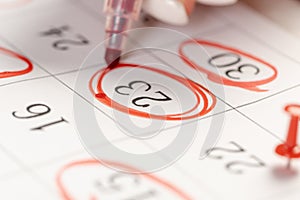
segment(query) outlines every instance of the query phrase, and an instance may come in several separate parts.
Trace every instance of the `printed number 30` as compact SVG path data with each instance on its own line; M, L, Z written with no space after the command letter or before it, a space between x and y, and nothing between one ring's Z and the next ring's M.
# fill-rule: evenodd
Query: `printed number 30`
M219 54L214 56L209 59L208 63L213 66L215 66L219 68L223 68L230 67L234 65L239 63L241 61L241 57L239 55L231 53L222 53L224 54ZM237 75L239 74L245 74L250 68L254 75L258 75L260 73L260 69L256 66L252 64L242 64L236 69L230 70L226 70L225 75L226 73L226 76L232 79L235 79L238 80L242 78ZM224 58L230 58L230 57L234 58L234 60L225 64L218 64L214 63L219 59Z

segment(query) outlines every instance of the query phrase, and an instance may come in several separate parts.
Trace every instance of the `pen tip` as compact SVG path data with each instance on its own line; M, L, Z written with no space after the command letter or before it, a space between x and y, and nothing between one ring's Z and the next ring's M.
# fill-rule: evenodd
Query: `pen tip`
M116 49L112 49L108 48L107 50L106 48L105 56L105 60L109 68L114 68L115 66L119 64L121 55L121 51Z

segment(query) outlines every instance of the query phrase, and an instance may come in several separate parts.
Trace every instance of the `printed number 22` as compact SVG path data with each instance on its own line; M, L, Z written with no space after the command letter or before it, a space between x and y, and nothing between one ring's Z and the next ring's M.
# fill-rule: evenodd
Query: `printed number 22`
M265 163L255 155L249 155L251 156L247 156L247 161L238 160L234 160L229 162L225 164L225 167L229 172L237 174L241 174L245 171L242 169L242 165L245 168L251 168L249 167L256 168L264 167ZM225 157L222 155L217 155L213 152L224 152L228 154L234 154L247 153L247 151L241 146L235 142L231 141L230 144L232 144L233 148L229 148L217 147L207 150L207 154L208 153L210 158L215 159L221 160Z

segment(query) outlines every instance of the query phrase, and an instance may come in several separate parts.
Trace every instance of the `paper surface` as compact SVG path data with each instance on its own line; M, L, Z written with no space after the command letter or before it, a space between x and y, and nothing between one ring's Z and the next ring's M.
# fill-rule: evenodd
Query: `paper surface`
M1 169L0 174L0 199L118 199L122 200L137 199L218 199L226 200L281 199L294 200L299 199L300 161L293 158L290 171L285 169L287 158L275 154L275 147L285 141L291 116L283 108L290 104L299 104L300 94L300 40L292 36L242 3L227 7L215 7L197 6L190 23L185 27L175 27L163 24L151 18L143 16L135 26L140 28L128 33L129 37L126 49L129 53L122 60L123 65L104 74L103 46L105 17L101 12L103 1L70 0L20 1L13 4L0 4L0 91L1 95L0 116L1 123L0 146ZM109 146L96 138L89 138L91 143L87 144L85 138L94 127L85 127L88 132L82 133L80 128L92 122L96 123L109 143L129 154L143 155L155 153L152 158L158 161L173 160L173 151L163 151L176 139L180 130L195 130L195 136L189 131L182 139L190 137L182 151L176 145L179 155L171 163L158 167L148 159L148 166L136 160L137 166L130 166L112 154L106 154L104 163L99 163L95 158L94 151L109 152ZM135 169L141 172L153 164L153 173L127 174L111 168ZM91 116L85 114L88 109L93 111ZM219 128L214 125L215 121L222 123ZM90 149L90 145L94 145L95 149ZM77 121L84 118L84 123Z

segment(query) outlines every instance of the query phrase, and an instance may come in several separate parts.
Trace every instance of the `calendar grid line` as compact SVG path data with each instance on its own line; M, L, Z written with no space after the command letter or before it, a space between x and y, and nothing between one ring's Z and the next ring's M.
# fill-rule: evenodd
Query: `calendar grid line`
M277 53L282 56L299 65L300 68L300 61L299 61L296 59L292 57L287 54L286 54L281 51L280 51L276 48L275 48L267 43L263 40L262 40L251 33L243 28L233 23L233 26L239 31L245 34L249 37L253 39L257 42L263 44L264 44L264 46Z
M102 63L98 63L100 64L95 64L88 66L84 68L80 68L73 70L66 71L64 72L54 73L55 76L58 76L70 74L78 72L92 69L100 66L104 66L106 64ZM2 84L0 84L0 87L4 87L9 85L13 85L18 83L30 81L35 80L47 78L53 77L50 75L43 75L45 76L41 76L25 79L20 80L6 83ZM1 39L4 37L0 36Z
M42 67L41 65L36 62L37 61L32 60L35 64L47 73L49 74L60 83L64 86L70 90L76 95L77 95L87 103L103 114L115 123L117 123L114 119L104 112L99 108L92 103L86 98L82 95L76 91L74 90L69 86L57 77L47 70ZM20 51L16 46L7 41L11 46ZM195 121L200 120L198 119L194 120L192 121ZM186 121L185 123L181 124L183 125L187 123ZM209 116L211 117L215 116L213 115ZM165 130L165 129L166 128L162 129ZM221 113L216 113L219 114ZM176 128L175 126L174 128ZM23 53L24 55L24 52Z
M54 78L68 88L73 92L80 96L82 98L84 98L87 103L88 101L88 100L76 91L74 90L66 84L63 81L56 77L56 75L43 68L43 67L36 62L35 62L37 65L47 73L51 76L48 77L52 77ZM88 103L91 105L103 114L105 115L116 123L115 120L114 120L104 112L96 106L95 106L90 102ZM155 55L151 53L152 54L151 56L156 58L163 62L168 64L168 63ZM225 101L222 100L223 102L235 110L237 110L236 109ZM271 135L275 135L276 138L277 136L275 134L266 129L267 133L268 131ZM4 40L8 43L16 49L17 49L16 47L6 40ZM231 26L235 26L235 24L230 22ZM256 125L262 126L257 123L257 122L253 121L258 124ZM174 126L170 128L176 128L176 126ZM205 34L207 34L211 31L209 31ZM149 50L143 50L147 52ZM251 103L248 103L248 105L251 105ZM211 117L215 116L213 115L209 116ZM265 129L263 126L261 127L264 129ZM2 38L4 39L3 35ZM138 43L137 41L134 42ZM133 42L132 39L131 42ZM214 95L216 96L215 93ZM191 123L193 122L192 120ZM18 51L20 51L19 49ZM226 110L225 112L227 112ZM199 120L198 118L197 120ZM256 104L256 101L255 102Z
M30 165L23 163L22 162L17 156L12 153L7 153L10 152L10 151L0 144L0 151L1 151L7 155L10 159L12 161L19 167L19 169L11 171L7 173L0 176L0 181L8 180L17 176L19 176L23 174L27 174L30 172L34 172L35 170L39 170L44 168L48 166L49 164L58 162L62 160L71 156L75 156L80 155L83 153L88 153L88 151L84 148L79 150L79 149L69 153L61 155L61 156L50 159L39 163L37 163ZM130 139L130 138L125 137L127 138L120 138L114 139L110 142L117 142L115 143L126 141ZM100 145L105 146L105 144L99 144L101 143L93 145L96 147ZM10 175L15 173L19 173L15 175ZM23 169L30 169L30 171L26 170ZM11 156L8 155L13 155Z
M254 125L258 127L264 131L265 132L270 134L270 136L276 139L280 142L284 142L284 140L283 140L271 131L261 125L257 122L246 115L242 112L233 107L229 104L228 104L221 99L218 100L225 102L224 103L227 105L231 107L233 111L240 115ZM197 178L191 174L190 175L189 171L184 170L180 164L179 166L176 162L172 164L172 167L175 167L178 171L180 173L187 178L192 181L197 185L199 185L203 186L203 183L205 183L201 181ZM212 187L208 185L204 185L205 188L202 190L208 192L208 194L213 195L215 195ZM157 149L150 144L146 142L144 142L146 146L147 146L152 150L157 151ZM165 159L165 156L163 155L158 155L163 159ZM201 121L201 120L202 119L198 120Z
M178 171L180 173L185 177L189 179L194 183L199 186L200 186L205 188L202 188L205 192L211 195L215 195L214 192L213 188L209 185L205 184L205 182L201 181L193 175L188 171L183 168L182 165L181 165L176 162L175 161L172 165L172 167L175 167ZM157 149L150 144L146 142L145 142L148 147L154 151L157 151ZM160 153L161 158L164 159L168 159L165 155L161 155ZM200 161L202 160L198 160L196 161Z
M74 93L87 102L91 106L95 108L100 112L110 119L114 122L117 123L114 119L104 112L83 96L76 91L74 90L60 79L50 72L44 68L39 64L35 61L32 61L38 66L52 77L62 84ZM272 133L272 132L261 125L253 120L253 122L264 130L269 133L276 138L280 140L282 139L278 138L276 134ZM214 94L217 98L230 107L238 112L240 112L228 103L225 101L221 99L216 95ZM6 40L5 40L3 36L2 37L4 40L5 41L17 50L21 52L18 48ZM187 123L191 123L200 120L198 119L194 120L192 120L188 122L186 122L180 125L183 125ZM173 126L170 128L175 128L178 126ZM168 64L167 62L162 60L163 62ZM216 115L214 115L209 116L212 117ZM250 118L248 119L252 121L252 119ZM228 109L227 111L223 111L225 112L229 111ZM221 113L216 113L219 114Z
M281 138L274 133L268 129L264 127L264 126L257 122L253 119L248 116L239 110L233 107L229 104L226 104L231 107L237 112L252 122L263 130L268 133L273 137L275 138L280 142L285 142L281 139L283 138ZM222 101L221 98L220 100Z
M72 92L78 96L91 106L97 110L115 123L118 124L113 118L103 111L97 106L95 105L91 102L88 99L78 92L71 87L62 80L43 67L39 63L34 60L31 61L42 70L48 74L57 81ZM22 54L26 56L25 52L23 52L10 42L7 40L2 36L2 38L5 42L11 46L16 50L17 50L22 53ZM212 117L214 116L228 111L222 111L222 112L214 114L208 117ZM191 120L190 123L194 122L200 119L194 119L196 120ZM183 125L189 122L185 122L180 125ZM175 128L178 126L174 126L171 128Z
M0 40L3 58L0 88L3 94L2 112L0 116L3 120L0 156L3 160L3 168L0 174L1 199L180 199L231 199L296 198L299 192L295 190L300 180L297 174L300 159L292 158L277 151L278 147L285 147L291 143L300 146L297 134L299 122L294 115L300 115L299 97L300 93L300 82L298 78L300 60L296 38L284 33L284 29L242 2L222 8L202 4L195 9L188 26L181 28L163 24L154 18L145 21L141 16L137 28L158 27L152 32L141 32L128 35L128 57L124 55L118 67L111 71L105 70L107 66L102 57L104 48L99 52L96 46L105 32L106 17L99 9L104 0L59 0L43 2L33 0L16 6L9 12L8 19L1 27ZM183 34L173 35L158 28L166 28ZM99 131L106 140L98 138ZM132 169L141 170L136 173L131 174ZM25 59L9 55L6 51ZM110 100L116 102L117 106L110 104ZM189 68L195 64L200 68ZM111 150L113 145L118 151ZM137 135L132 132L148 135ZM217 82L221 75L222 81ZM198 43L203 46L197 48Z
M165 130L170 130L182 126L180 125L185 125L196 122L196 121L200 122L202 120L216 116L222 114L234 111L241 115L245 118L247 119L263 130L267 133L269 133L272 137L276 139L280 142L283 142L282 138L281 138L271 131L265 127L248 116L246 115L242 112L225 101L217 96L216 97L216 98L231 108L232 109L227 110L223 112L220 112L216 113L213 115L202 117L202 118L187 122L183 124L177 125L170 127L162 129Z
M270 98L281 94L298 87L300 86L300 84L296 84L298 85L295 85L286 89L284 89L273 94L267 96L260 99L243 104L236 106L234 106L230 105L231 109L229 109L223 112L218 112L213 115L208 115L192 121L187 122L187 124L192 123L198 120L206 119L223 113L229 111L237 109L246 107L260 102ZM26 82L28 81L40 79L53 77L53 75L55 76L59 76L69 74L78 72L92 69L105 64L101 63L101 64L97 64L91 65L85 68L81 68L64 72L56 73L56 74L38 77L36 77L29 79L21 80L13 82L7 83L0 85L0 87L11 85L22 82ZM148 50L144 50L149 53L154 57L162 62L169 65L169 63L168 63ZM175 125L164 129L164 130L168 130L179 127ZM216 96L218 95L214 94L212 95Z
M231 22L227 22L217 27L212 28L208 30L202 31L200 31L191 35L185 34L187 33L181 33L184 35L188 38L193 39L198 39L195 37L202 36L200 37L210 36L216 34L218 34L218 31L223 30L226 28L231 26ZM144 47L141 44L129 35L128 36L128 40L132 42L134 44L140 45L140 47ZM177 42L180 42L176 40L172 41L168 42L170 43L164 43L162 47L161 45L161 49L164 46L169 46L173 45ZM152 28L156 28L154 27L149 27ZM173 29L176 31L178 30ZM141 28L143 28L142 26ZM172 28L171 30L173 30Z
M48 166L49 164L61 161L71 156L77 156L83 154L81 153L85 153L89 154L88 150L83 146L83 149L79 150L76 150L72 152L70 152L64 155L57 157L53 159L31 165L32 168L36 170L42 169ZM110 142L117 143L129 140L129 138L116 138L118 139L114 139ZM94 146L94 147L98 147L100 145L105 148L106 144L102 144L100 143L95 145ZM92 155L89 156L93 157Z
M191 35L184 34L191 38L197 36L197 35L201 35L212 34L219 31L219 30L223 30L224 27L229 26L230 26L232 22L230 21L228 21L219 26L208 30L202 31L197 32ZM85 7L85 13L86 11L88 15L97 20L99 20L100 19L103 24L106 24L105 19L99 17L99 13L94 10L90 8L80 0L75 2L77 3L77 7L79 4ZM138 41L136 41L132 38L131 38L129 34L128 39L130 41L136 43L138 43ZM214 13L213 18L218 18ZM133 27L136 28L144 28L142 27ZM177 41L172 41L172 45L175 42ZM169 44L163 44L166 45L171 45L171 43ZM93 12L95 14L92 14L90 13ZM73 1L75 0L71 0L69 1ZM87 12L89 11L87 10L91 11L91 12ZM175 31L177 31L176 29Z
M178 165L176 161L170 166L167 167L171 167L171 166L177 169L180 174L189 179L194 183L197 185L204 187L206 187L201 189L207 192L212 195L213 193L213 189L209 186L200 181L189 173L189 172L185 170L179 165ZM154 147L150 144L144 141L142 141L147 147L154 151L157 151L158 149ZM167 160L169 160L166 156L166 155L159 154L160 158Z
M270 49L286 58L287 58L291 61L300 65L300 61L284 53L258 37L244 28L244 27L239 26L236 21L232 21L234 20L228 18L228 16L220 12L216 12L218 13L216 14L220 16L220 18L225 19L232 23L232 27L233 26L239 31L245 33L249 37L257 41L258 43L263 44ZM249 9L250 9L265 20L270 20L257 11L258 10L253 9L248 5L246 3L242 3L243 5ZM277 24L272 21L268 21L277 27L281 30L285 32L287 35L291 35L291 34L287 32L287 31ZM241 4L240 2L239 4Z
M210 116L211 117L212 117L219 114L228 112L229 111L234 110L239 113L241 114L245 117L239 110L236 109L240 106L235 107L233 106L229 103L222 99L217 95L213 92L211 92L215 97L221 101L226 105L232 108L223 112L220 112ZM281 142L283 140L274 133L266 128L265 127L249 117L247 117L248 119L265 131L270 134ZM171 64L170 64L166 61L152 53L151 50L144 50L160 61L165 64L171 66ZM290 89L287 89L283 90L274 94L269 95L271 96L266 97L264 98L272 97L280 94L285 92L289 90ZM186 124L193 123L193 122L202 120L207 118L203 117L202 118L194 120L192 120L186 123L183 124ZM257 100L246 104L244 105L251 105L256 103L258 102ZM179 125L174 125L176 126L169 127L163 130L166 130L178 127ZM233 26L236 26L232 23L227 23ZM300 85L300 84L297 84L296 87ZM265 99L263 98L261 101L262 101ZM137 42L136 42L137 44L139 43ZM294 85L293 87L295 87Z
M250 105L252 105L263 101L279 95L284 94L284 93L297 88L300 87L300 84L299 84L292 86L283 90L279 91L265 97L259 99L252 102L240 105L234 108L238 109L246 107Z
M36 173L32 168L27 165L17 156L6 148L3 144L0 143L0 150L13 162L21 169L24 173L25 174L29 175L35 182L40 184L44 187L43 188L47 189L48 193L52 196L50 188L48 184L37 174Z
M70 87L57 77L49 72L40 65L37 62L33 61L35 64L47 73L49 74L59 82L69 89L70 90L72 91L81 98L93 107L95 108L106 116L112 120L116 123L113 119L100 109L97 107L96 107L83 96L76 91L74 90ZM12 44L8 42L8 43L16 49L19 49ZM200 120L198 119L194 121ZM210 116L213 117L213 116L214 115ZM221 113L216 113L219 114Z
M46 75L44 76L34 77L32 78L24 79L16 81L5 83L4 84L0 84L0 87L3 87L16 84L29 81L42 79L51 77L50 75Z

